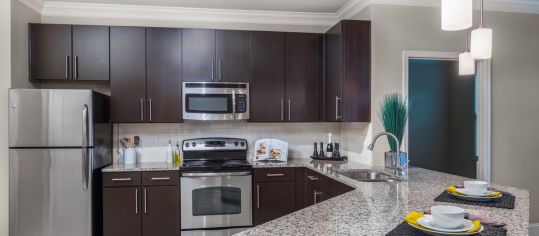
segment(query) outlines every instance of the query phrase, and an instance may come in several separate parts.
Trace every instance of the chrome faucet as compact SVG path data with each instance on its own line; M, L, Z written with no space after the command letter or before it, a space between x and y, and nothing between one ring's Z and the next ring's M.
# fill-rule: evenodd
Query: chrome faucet
M397 166L401 168L401 177L405 179L407 178L408 172L408 157L406 157L406 170L402 170L402 167L400 159L400 143L398 139L394 134L387 132L380 132L374 136L372 141L371 144L368 145L368 150L373 151L375 144L378 138L385 135L389 137L393 138L396 143L397 149L396 148L397 162Z

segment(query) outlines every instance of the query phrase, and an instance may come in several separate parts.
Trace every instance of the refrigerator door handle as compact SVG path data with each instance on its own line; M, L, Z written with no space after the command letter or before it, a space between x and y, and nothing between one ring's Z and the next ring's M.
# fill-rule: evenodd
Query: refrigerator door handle
M89 140L88 133L89 128L88 125L89 121L88 116L88 105L84 104L83 106L82 113L82 147L88 147L88 138Z
M88 149L83 149L82 152L82 186L84 191L88 191L89 175L90 168L89 164L89 160Z

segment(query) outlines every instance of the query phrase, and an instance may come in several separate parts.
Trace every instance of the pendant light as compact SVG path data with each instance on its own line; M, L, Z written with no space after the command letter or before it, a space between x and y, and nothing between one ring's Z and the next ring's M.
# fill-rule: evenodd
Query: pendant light
M442 8L441 6L442 14L442 29L446 31L455 31L467 29L473 26L473 0L442 0Z
M466 75L473 75L476 73L475 69L476 69L475 65L475 61L471 56L471 54L469 50L468 33L466 33L466 51L460 54L459 55L459 75L463 76Z
M472 31L471 36L471 52L472 58L479 60L488 59L492 59L492 29L484 27L483 21L484 13L483 0L480 0L480 10L481 18L480 16L481 22L479 28Z

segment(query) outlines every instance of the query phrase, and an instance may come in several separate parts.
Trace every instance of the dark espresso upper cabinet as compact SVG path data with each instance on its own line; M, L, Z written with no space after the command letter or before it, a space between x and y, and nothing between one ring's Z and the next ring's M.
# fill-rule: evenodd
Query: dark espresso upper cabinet
M325 121L360 122L370 122L370 103L371 57L371 39L370 31L371 27L369 21L361 21L345 20L340 22L329 30L325 35L325 77L324 84L325 88L324 101L325 107L324 115Z
M92 81L109 81L109 26L78 26L64 25L42 24L30 24L30 79L36 81L56 81L69 80Z
M146 48L147 52L147 63L146 102L147 112L146 122L171 123L176 123L182 121L181 105L182 61L182 30L169 28L147 28Z
M71 25L36 24L30 24L30 79L38 81L45 80L72 80L72 65L71 61L72 57L71 36Z
M216 30L216 72L217 72L215 80L221 82L250 82L249 75L249 31L220 30Z
M286 33L285 46L285 59L286 63L285 68L286 112L286 120L294 122L316 122L321 120L321 98L320 100L322 77L322 37L320 34L298 33Z
M109 26L73 26L73 79L77 80L92 81L109 81Z
M250 39L250 62L251 74L250 99L250 120L254 122L280 122L285 121L285 92L284 88L285 84L285 63L284 59L285 50L284 46L285 42L285 34L281 32L251 32Z
M217 77L215 51L215 30L197 29L182 29L182 56L183 60L182 67L183 80L187 82L206 82L215 81Z
M145 122L146 112L146 29L139 27L111 27L110 32L111 61L110 65L111 71L111 114L113 122L122 122L126 123Z

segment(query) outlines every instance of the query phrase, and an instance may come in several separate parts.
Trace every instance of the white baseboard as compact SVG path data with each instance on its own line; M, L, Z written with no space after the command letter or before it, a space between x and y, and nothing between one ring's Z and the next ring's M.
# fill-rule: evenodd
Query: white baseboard
M529 225L529 236L539 236L539 223L532 223L530 224Z

